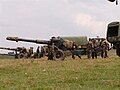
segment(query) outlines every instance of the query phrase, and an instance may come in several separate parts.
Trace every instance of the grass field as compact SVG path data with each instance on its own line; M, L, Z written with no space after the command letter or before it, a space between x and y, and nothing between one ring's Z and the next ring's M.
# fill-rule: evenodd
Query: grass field
M9 59L0 59L0 90L120 90L120 57L118 57L114 54L114 50L109 53L109 58L105 59L100 58L96 59L87 59L86 56L82 56L82 58L81 60L77 58L74 60L69 57L64 60L66 61L49 61L45 59L47 58L41 59L23 59L19 60Z
M4 54L0 54L0 60L3 59L14 59L15 58L13 54L13 57L12 55Z

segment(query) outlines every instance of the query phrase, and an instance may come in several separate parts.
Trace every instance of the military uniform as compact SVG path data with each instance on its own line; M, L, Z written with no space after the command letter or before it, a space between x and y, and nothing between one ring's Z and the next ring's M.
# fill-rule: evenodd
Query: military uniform
M40 47L38 45L36 52L35 58L39 58L40 56Z
M28 55L28 57L32 57L33 53L33 47L30 47Z
M54 60L54 46L48 45L48 60Z
M107 58L108 56L107 51L108 53L109 48L109 44L105 39L101 44L101 45L102 50L101 55L102 58Z
M96 40L92 40L93 44L92 49L93 47L92 54L92 59L97 58L97 54L98 50L99 46L98 48L98 42L97 44Z
M72 49L74 51L78 49L78 48L75 42L73 42ZM73 59L75 59L75 56L74 55L78 56L81 60L81 56L77 53L73 53L72 56Z
M86 46L87 46L87 55L88 59L90 59L92 55L93 47L93 43L90 38L89 40Z

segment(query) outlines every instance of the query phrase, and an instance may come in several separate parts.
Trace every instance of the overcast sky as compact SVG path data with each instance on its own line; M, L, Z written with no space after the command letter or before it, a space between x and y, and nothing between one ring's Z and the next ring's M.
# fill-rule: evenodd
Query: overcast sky
M115 5L115 3L111 3L106 0L0 0L0 46L10 47L25 46L27 47L32 46L37 47L37 45L28 43L18 42L19 43L14 42L6 41L6 37L9 36L16 36L24 38L43 39L48 39L53 36L80 36L97 37L95 36L105 37L106 35L107 24L113 21L120 21L120 5Z

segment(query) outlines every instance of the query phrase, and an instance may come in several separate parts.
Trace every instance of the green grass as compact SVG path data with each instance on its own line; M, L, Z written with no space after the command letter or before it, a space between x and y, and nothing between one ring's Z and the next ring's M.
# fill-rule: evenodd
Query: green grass
M86 56L81 56L83 57L81 60L77 58L74 60L69 57L64 60L66 61L47 61L46 58L42 59L38 59L34 60L35 59L31 59L23 60L25 59L17 60L11 60L7 59L3 60L0 60L0 90L120 90L120 58L114 55L114 53L110 53L110 55L108 59L101 59L103 58L95 59L87 59Z
M12 57L12 55L4 54L0 54L0 60L3 59L14 59L15 58L14 54Z

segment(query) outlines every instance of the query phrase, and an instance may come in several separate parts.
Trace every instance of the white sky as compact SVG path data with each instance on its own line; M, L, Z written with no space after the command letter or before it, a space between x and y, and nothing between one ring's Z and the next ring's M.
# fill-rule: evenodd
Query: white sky
M11 47L24 46L28 47L32 46L36 48L39 45L35 44L19 42L17 44L16 42L6 41L6 37L9 36L16 36L24 38L41 39L48 39L53 36L80 36L97 37L95 36L105 37L106 35L107 24L110 22L115 21L120 21L120 5L115 5L115 3L111 3L106 0L0 0L0 46Z

